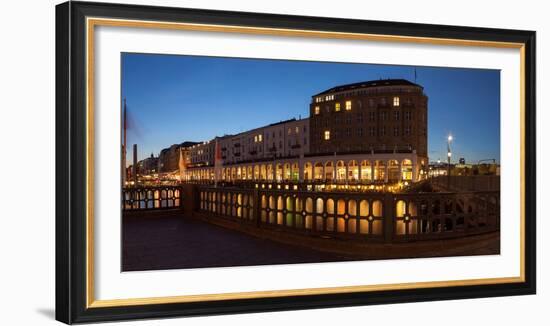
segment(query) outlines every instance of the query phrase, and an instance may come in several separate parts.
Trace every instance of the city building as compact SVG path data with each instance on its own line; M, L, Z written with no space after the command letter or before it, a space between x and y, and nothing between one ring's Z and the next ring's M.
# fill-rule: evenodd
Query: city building
M417 181L426 177L428 167L427 144L427 99L422 86L403 79L389 79L336 86L312 96L309 118L282 121L237 134L220 137L190 147L190 163L182 176L183 180L238 181L244 180L302 182L363 183L392 183L406 181ZM216 161L217 147L220 155Z
M160 152L158 162L158 171L161 173L171 173L178 170L179 168L180 151L188 152L192 146L198 144L197 142L191 142L187 141L182 143L178 144L171 145L170 147L162 149Z
M423 92L423 87L403 79L370 81L334 87L313 96L310 106L311 146L311 154L363 152L385 153L392 152L410 152L414 150L420 159L427 159L427 97Z

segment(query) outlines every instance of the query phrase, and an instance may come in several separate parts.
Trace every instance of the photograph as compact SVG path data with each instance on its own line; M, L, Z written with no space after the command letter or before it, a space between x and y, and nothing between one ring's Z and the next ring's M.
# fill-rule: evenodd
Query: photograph
M121 55L120 138L111 140L120 142L121 194L121 272L200 268L485 255L500 255L500 216L501 70L458 67L392 65L378 64L122 52Z

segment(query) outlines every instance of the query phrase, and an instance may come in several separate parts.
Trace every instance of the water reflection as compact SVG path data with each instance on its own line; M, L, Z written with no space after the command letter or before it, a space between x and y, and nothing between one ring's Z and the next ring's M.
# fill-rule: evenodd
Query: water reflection
M141 189L123 189L122 195L123 197L123 209L126 210L151 209L178 207L180 206L180 190L171 188L161 189L149 189L145 188Z

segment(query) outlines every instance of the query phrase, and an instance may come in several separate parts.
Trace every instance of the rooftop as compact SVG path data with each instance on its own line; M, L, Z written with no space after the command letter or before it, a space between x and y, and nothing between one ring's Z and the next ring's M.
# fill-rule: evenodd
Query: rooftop
M356 89L369 88L373 87L388 86L416 86L422 88L424 88L420 85L416 84L404 79L383 79L379 80L365 81L361 82L336 86L314 95L313 97L326 94Z

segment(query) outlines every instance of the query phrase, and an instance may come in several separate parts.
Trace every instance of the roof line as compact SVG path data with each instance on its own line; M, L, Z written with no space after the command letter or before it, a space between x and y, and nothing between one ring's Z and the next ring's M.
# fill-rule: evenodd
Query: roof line
M378 80L373 80L353 83L336 86L330 88L323 91L312 96L313 97L321 95L340 91L344 91L357 88L365 88L385 86L414 86L418 87L423 88L423 87L406 79L380 79Z

